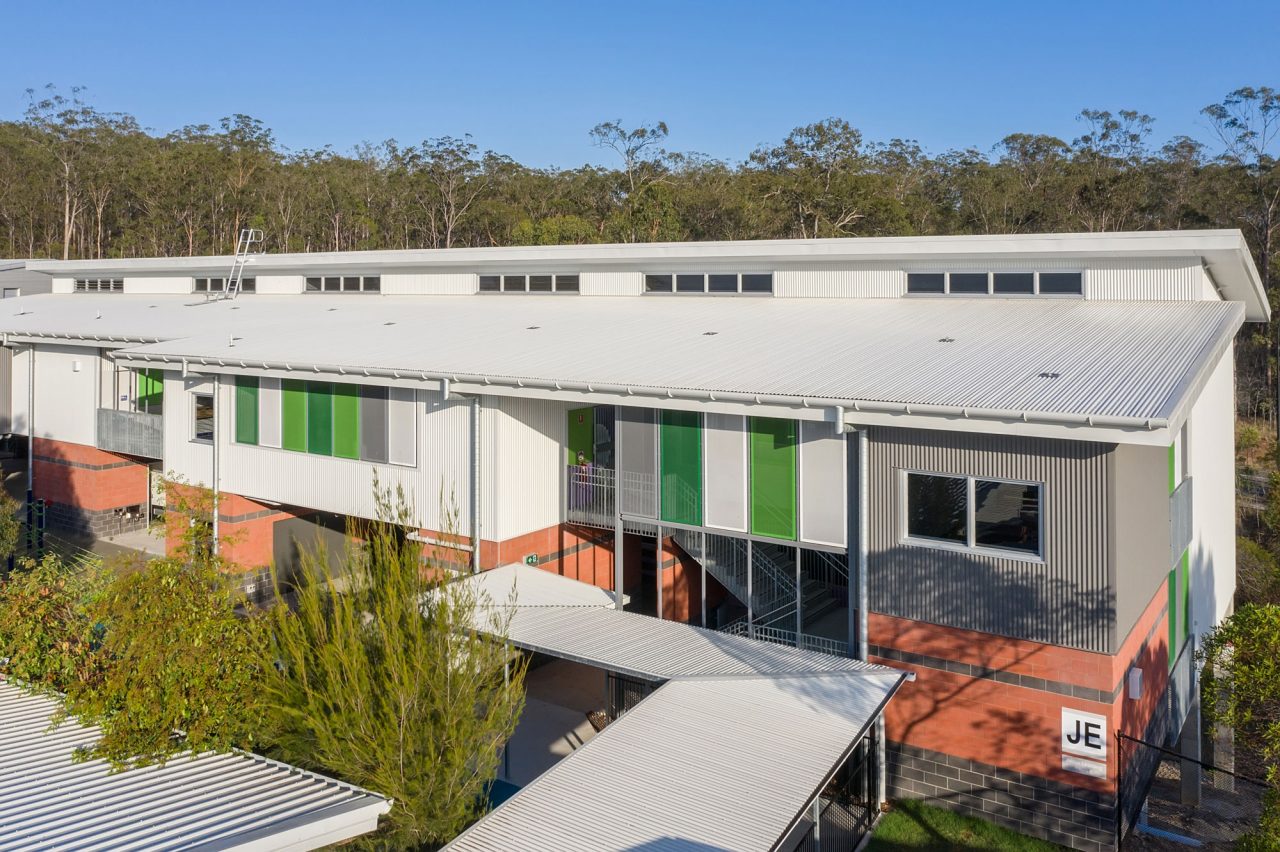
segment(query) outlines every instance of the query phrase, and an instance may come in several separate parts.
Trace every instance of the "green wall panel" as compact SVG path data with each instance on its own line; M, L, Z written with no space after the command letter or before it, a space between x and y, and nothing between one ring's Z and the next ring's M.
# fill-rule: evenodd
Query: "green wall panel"
M660 423L660 440L661 518L665 521L695 525L702 524L702 441L700 416L695 412L663 411Z
M750 422L751 495L751 532L757 535L793 540L797 537L797 423L791 420L753 417Z
M334 450L333 431L333 400L332 387L329 383L312 382L307 384L307 452L319 455L333 455Z
M576 464L578 453L583 453L586 462L593 462L594 438L594 408L587 407L571 410L567 413L567 463Z
M281 385L282 409L282 448L302 452L307 451L307 383L296 380L282 380Z
M143 369L137 375L137 407L141 412L158 413L162 412L163 392L163 371L158 369Z
M241 376L236 378L235 391L235 441L238 443L255 445L259 444L259 383L256 377Z
M333 389L333 452L335 456L357 460L360 456L360 395L358 386L347 384L334 384Z

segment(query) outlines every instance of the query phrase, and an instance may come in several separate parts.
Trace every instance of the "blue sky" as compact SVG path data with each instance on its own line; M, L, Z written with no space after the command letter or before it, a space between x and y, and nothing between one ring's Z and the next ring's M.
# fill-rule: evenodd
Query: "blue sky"
M1074 117L1082 108L1135 109L1154 115L1156 144L1178 134L1212 138L1198 110L1243 84L1280 86L1280 2L796 2L492 3L380 2L236 3L0 0L0 119L20 116L27 87L84 85L95 107L133 113L145 126L162 132L241 111L265 121L283 145L296 149L396 138L406 144L437 136L471 133L478 144L539 167L609 161L586 134L597 121L620 118L625 125L663 120L671 127L668 148L738 161L762 143L779 141L791 128L829 116L845 117L869 139L916 138L929 152L971 146L987 149L1010 131L1046 132L1070 139L1083 132Z

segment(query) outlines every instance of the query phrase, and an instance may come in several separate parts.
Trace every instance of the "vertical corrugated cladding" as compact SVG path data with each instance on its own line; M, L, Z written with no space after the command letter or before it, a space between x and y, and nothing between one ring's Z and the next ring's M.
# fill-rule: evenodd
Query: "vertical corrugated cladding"
M907 429L871 428L869 439L870 519L869 588L872 610L929 623L1102 652L1107 652L1115 610L1107 572L1106 458L1111 444ZM1043 561L1018 560L976 551L955 551L904 543L903 470L1043 483Z
M585 271L580 274L580 291L581 295L604 296L619 296L640 295L643 291L643 273L638 271Z
M468 295L476 292L478 285L478 276L474 273L460 272L458 273L435 273L385 274L381 276L381 292L386 295Z
M12 420L12 408L13 368L13 351L8 348L0 348L0 389L10 392L0 395L0 432L8 433L13 431Z
M481 459L482 537L487 540L503 540L556 525L562 520L562 495L565 472L565 451L568 404L556 401L496 396L484 396L481 444L485 449Z
M1121 264L1091 265L1085 272L1085 298L1101 300L1201 300L1204 273L1198 260L1183 258L1149 258Z
M906 275L900 265L872 265L859 268L825 268L779 269L774 272L774 295L781 298L890 298L904 295L906 290Z

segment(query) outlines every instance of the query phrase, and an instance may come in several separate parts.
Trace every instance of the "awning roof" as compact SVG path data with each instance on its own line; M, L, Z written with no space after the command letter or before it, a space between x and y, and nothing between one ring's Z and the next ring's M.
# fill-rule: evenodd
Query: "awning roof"
M165 764L113 773L104 761L73 762L73 751L97 741L98 729L70 720L49 731L56 705L52 700L25 694L15 686L0 681L0 850L56 849L60 850L183 849L220 850L310 850L336 843L376 830L378 817L390 810L391 803L384 797L338 781L245 752L175 757Z
M446 377L462 392L574 398L608 394L613 403L658 406L730 404L793 406L803 419L826 419L838 405L849 421L876 424L926 418L944 428L1096 428L1137 433L1177 428L1245 317L1241 303L1027 299L813 299L547 298L536 296L343 297L258 295L192 306L190 297L75 294L24 298L15 305L0 303L0 331L17 340L89 340L129 347L119 354L133 363L165 363L210 372L263 372L364 382L371 375L437 386Z
M446 847L455 850L629 850L698 852L772 849L787 835L908 675L892 668L748 639L610 608L608 592L533 567L514 565L462 579L475 588L481 605L475 623L484 630L494 609L510 614L507 640L521 647L623 673L666 682L597 737L553 767Z
M504 850L692 852L772 850L787 834L900 684L900 672L682 679L669 682L445 847L456 852Z

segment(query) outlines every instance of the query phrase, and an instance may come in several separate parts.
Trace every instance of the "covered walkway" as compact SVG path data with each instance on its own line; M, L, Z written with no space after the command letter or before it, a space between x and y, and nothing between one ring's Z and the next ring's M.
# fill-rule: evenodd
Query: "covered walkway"
M805 841L813 817L840 797L851 756L868 757L873 724L908 674L854 660L765 643L613 609L610 593L533 568L509 566L465 579L486 603L477 617L478 627L490 623L495 608L507 616L507 640L520 647L662 684L652 694L448 845L451 850L738 850L790 849ZM858 788L867 821L823 842L823 849L851 848L871 815L872 792L864 782Z

